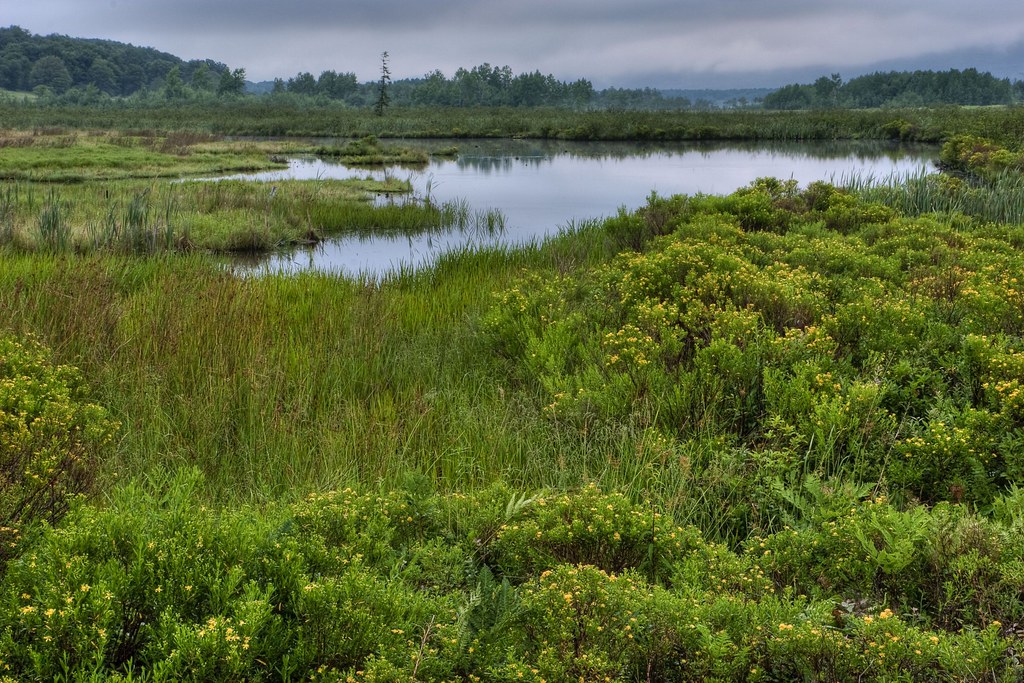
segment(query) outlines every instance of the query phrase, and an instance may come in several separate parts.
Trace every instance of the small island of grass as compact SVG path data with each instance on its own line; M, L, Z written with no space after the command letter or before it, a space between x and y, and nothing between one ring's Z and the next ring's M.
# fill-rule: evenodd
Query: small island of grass
M414 166L425 166L429 161L430 155L424 150L383 144L373 135L351 141L342 146L322 146L316 149L317 156L336 160L351 166L380 166L391 165Z

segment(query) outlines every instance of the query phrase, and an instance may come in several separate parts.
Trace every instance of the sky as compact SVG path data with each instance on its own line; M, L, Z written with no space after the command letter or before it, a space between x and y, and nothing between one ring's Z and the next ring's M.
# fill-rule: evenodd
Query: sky
M879 70L974 68L1017 80L1024 79L1024 3L1017 0L584 0L3 0L2 25L17 25L33 33L108 39L159 49L185 59L211 59L245 71L250 81L286 79L304 71L317 76L323 71L354 72L360 81L376 80L380 74L382 52L388 51L392 78L420 77L436 69L451 77L457 68L484 64L510 67L514 73L539 71L562 80L588 79L597 87L716 88L775 87L838 72L844 79Z

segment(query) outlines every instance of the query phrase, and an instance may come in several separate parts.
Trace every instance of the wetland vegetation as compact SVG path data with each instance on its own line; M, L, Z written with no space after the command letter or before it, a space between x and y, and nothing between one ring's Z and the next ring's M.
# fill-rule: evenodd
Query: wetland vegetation
M390 107L386 116L376 116L370 109L346 107L331 103L275 101L255 98L172 104L160 101L131 103L115 100L105 104L20 103L0 100L0 119L11 128L21 130L56 128L114 131L188 131L216 135L360 138L372 135L381 138L461 138L508 137L579 140L819 140L856 139L940 142L952 134L973 134L1012 147L1024 132L1024 118L1017 107L953 107L892 109L780 111L754 110L718 111L638 111L626 110L578 111L562 108L456 107Z
M343 160L351 166L373 167L388 164L424 164L429 157L427 151L379 143L371 137L334 147L293 142L229 142L209 136L184 133L107 135L69 132L12 132L0 138L4 153L0 174L10 180L0 191L0 241L20 250L145 253L167 250L266 251L294 244L314 242L333 234L413 234L481 225L500 226L500 215L485 211L474 213L462 202L433 203L426 197L374 206L373 197L411 195L411 185L399 178L285 181L271 185L241 180L216 180L212 176L287 167L286 155L310 155Z
M243 102L131 108L3 103L0 203L0 676L13 680L589 681L1020 680L1024 617L1024 233L1019 184L1024 123L1015 108L805 112L643 113L497 109L353 111ZM896 139L942 141L945 173L879 183L850 179L843 186L764 179L722 196L656 196L605 221L582 220L542 244L451 252L431 267L370 280L325 273L236 277L205 251L265 248L349 230L416 232L476 219L472 207L414 201L373 203L367 195L408 190L402 181L198 181L202 177L278 167L287 155L351 153L367 164L385 148L410 161L409 144L379 139L427 134L592 139ZM353 144L222 139L228 133L346 135Z

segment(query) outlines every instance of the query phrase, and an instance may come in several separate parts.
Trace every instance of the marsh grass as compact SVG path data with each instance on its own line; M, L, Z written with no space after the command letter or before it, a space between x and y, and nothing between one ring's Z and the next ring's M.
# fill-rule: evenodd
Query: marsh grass
M8 244L13 242L15 222L16 210L19 203L20 186L16 184L6 184L0 188L0 244Z
M700 486L676 462L708 462L720 448L712 439L686 456L659 448L640 420L579 426L549 421L540 410L543 394L500 376L501 365L480 337L477 320L495 292L513 284L526 268L567 272L606 258L604 237L593 225L585 225L542 248L466 250L444 256L434 268L391 275L383 282L365 282L314 273L236 280L198 257L138 259L99 257L78 258L11 256L0 284L0 307L13 330L35 330L94 379L104 402L125 427L117 456L104 465L104 477L132 478L192 464L203 470L211 501L284 499L361 482L398 486L413 472L445 491L474 491L498 478L522 486L571 487L593 479L637 497L658 496L680 518L717 524L727 537L730 533L720 513L723 491L739 498L722 473L708 476Z
M399 144L383 144L371 136L338 146L319 145L300 140L227 140L215 135L188 130L132 130L101 132L37 128L33 130L0 132L0 149L5 150L0 160L0 179L51 182L75 182L135 179L197 177L268 170L283 167L290 156L313 155L333 158L354 166L377 166L392 164L420 167L429 162L429 155L422 150Z
M23 129L56 125L80 130L105 129L125 132L133 129L201 131L218 135L409 138L520 137L589 140L804 140L867 139L938 142L952 130L1017 145L1024 131L1017 107L956 107L901 109L805 111L786 112L757 110L698 112L577 111L551 108L464 108L392 107L386 117L376 117L370 110L328 105L301 106L250 99L232 102L134 106L127 115L123 110L82 106L27 106L0 102L0 117L10 126Z
M448 490L485 485L498 472L512 480L569 484L605 466L584 453L606 438L628 451L629 435L610 432L600 437L562 434L555 455L550 452L552 429L530 406L531 397L489 377L490 355L477 339L473 320L492 292L540 257L537 250L497 250L449 255L433 270L392 275L385 282L369 283L320 274L235 279L201 257L122 258L8 255L0 284L0 307L9 330L38 332L62 355L82 365L125 428L119 456L107 464L106 475L130 476L193 462L206 473L212 499L241 500L285 497L359 481L400 481L409 471L420 472ZM552 457L564 465L552 468Z
M274 185L259 182L235 180L172 183L128 181L106 185L87 184L48 186L45 203L36 202L33 183L10 186L0 200L0 241L29 249L35 245L58 251L108 251L136 253L198 249L223 252L238 251L267 251L294 244L315 242L332 235L401 234L477 229L491 233L504 229L504 217L497 211L472 212L463 201L437 203L416 198L371 202L373 193L389 197L409 191L409 183L391 178L380 181L361 179L337 181L283 181Z
M871 201L881 202L895 208L905 214L914 216L928 213L965 214L981 220L1012 225L1024 225L1024 174L1012 171L1004 171L984 180L969 181L958 177L941 174L916 173L905 176L892 176L884 178L856 176L838 179L837 184Z
M352 202L343 204L319 203L310 208L310 222L326 235L352 234L365 235L391 234L410 235L456 231L473 231L482 234L497 234L504 229L505 221L504 214L496 210L472 210L466 201L457 199L438 203L421 200L415 197L390 199L373 204Z
M216 251L267 251L295 244L316 242L329 235L385 233L412 234L450 229L480 229L492 232L502 229L504 218L496 212L471 213L465 204L455 201L438 204L427 199L373 204L370 198L409 193L411 185L390 175L379 181L370 179L285 181L272 185L241 180L166 182L140 179L214 174L281 166L283 154L309 153L312 148L301 142L223 141L209 134L186 131L162 133L151 130L131 130L97 133L40 128L4 134L5 153L0 161L0 177L22 180L5 187L0 202L0 242L26 249L43 248L52 251L109 251L133 253L197 249ZM380 145L374 138L364 138L339 149L345 159L377 155L375 162L426 160L426 155L404 147ZM35 195L44 180L46 201L38 204Z

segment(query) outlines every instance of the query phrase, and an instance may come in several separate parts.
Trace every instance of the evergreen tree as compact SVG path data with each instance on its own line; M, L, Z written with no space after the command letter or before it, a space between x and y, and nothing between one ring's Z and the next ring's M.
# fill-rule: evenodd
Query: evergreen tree
M382 54L381 78L380 76L378 95L374 108L375 113L379 116L383 116L384 112L390 101L388 93L388 88L391 79L388 64L389 55L386 50Z

